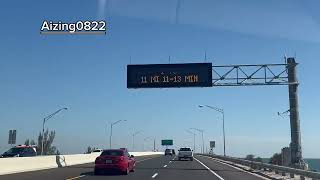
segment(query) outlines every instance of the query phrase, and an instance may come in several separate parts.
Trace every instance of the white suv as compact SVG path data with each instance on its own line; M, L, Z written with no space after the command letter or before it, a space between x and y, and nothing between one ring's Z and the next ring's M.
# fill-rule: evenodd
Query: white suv
M179 151L178 156L178 160L184 159L188 159L192 161L193 161L193 150L190 150L192 149L187 147L185 148L180 148Z

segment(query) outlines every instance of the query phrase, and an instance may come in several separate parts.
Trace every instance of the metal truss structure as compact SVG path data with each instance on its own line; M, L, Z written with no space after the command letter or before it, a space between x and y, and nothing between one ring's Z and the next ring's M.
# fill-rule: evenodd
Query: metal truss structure
M298 82L289 82L288 77L288 68L291 66L296 66L298 63L292 63L290 64L268 64L246 65L230 65L216 66L212 66L213 70L213 86L244 86L265 85L283 85L298 84Z
M301 138L300 124L298 102L298 86L299 84L297 78L296 69L297 63L295 62L295 58L286 58L286 64L269 64L247 65L232 65L216 66L212 66L213 74L212 82L212 86L247 86L270 85L287 85L289 92L289 103L290 107L288 111L290 119L291 135L291 141L290 145L291 155L291 162L290 166L302 169L306 169L307 166L302 157Z

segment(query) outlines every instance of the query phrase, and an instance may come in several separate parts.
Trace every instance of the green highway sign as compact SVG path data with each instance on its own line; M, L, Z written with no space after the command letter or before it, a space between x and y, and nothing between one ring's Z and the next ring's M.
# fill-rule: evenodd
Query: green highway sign
M162 140L161 143L164 147L165 146L173 145L173 140Z

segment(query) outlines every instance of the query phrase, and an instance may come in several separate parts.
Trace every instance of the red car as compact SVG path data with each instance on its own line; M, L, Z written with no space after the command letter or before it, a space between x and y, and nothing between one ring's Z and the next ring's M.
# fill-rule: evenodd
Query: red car
M126 175L130 173L128 172L133 172L135 167L135 160L133 155L130 155L126 149L111 149L107 150L104 150L99 157L97 157L95 161L94 174L98 175L104 172L120 172Z

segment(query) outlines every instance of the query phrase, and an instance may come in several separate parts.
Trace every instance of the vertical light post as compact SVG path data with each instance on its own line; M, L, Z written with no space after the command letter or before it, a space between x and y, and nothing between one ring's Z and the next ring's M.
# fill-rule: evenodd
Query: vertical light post
M207 105L199 105L199 109L200 108L206 107L214 110L222 114L223 126L223 136L224 152L224 156L226 156L226 152L225 141L225 125L224 110L216 107L214 107Z
M123 122L128 120L119 120L110 124L110 137L109 141L110 145L109 143L110 150L112 147L112 139L113 127L114 125L123 121Z
M189 130L186 130L187 132L193 135L193 142L194 148L193 146L194 153L196 151L195 146L195 139L196 133L193 132Z
M132 135L133 141L132 150L134 153L135 143L135 136L143 131L137 131L133 133Z
M195 130L201 133L202 135L202 152L204 155L204 130L199 129L195 128L189 128Z
M55 115L61 111L63 110L67 110L69 108L62 108L58 110L51 114L47 116L43 119L42 130L41 145L41 155L43 155L44 149L44 135L45 123Z
M143 146L143 151L145 151L145 143L146 141L151 139L151 137L146 137L145 139L144 137Z

